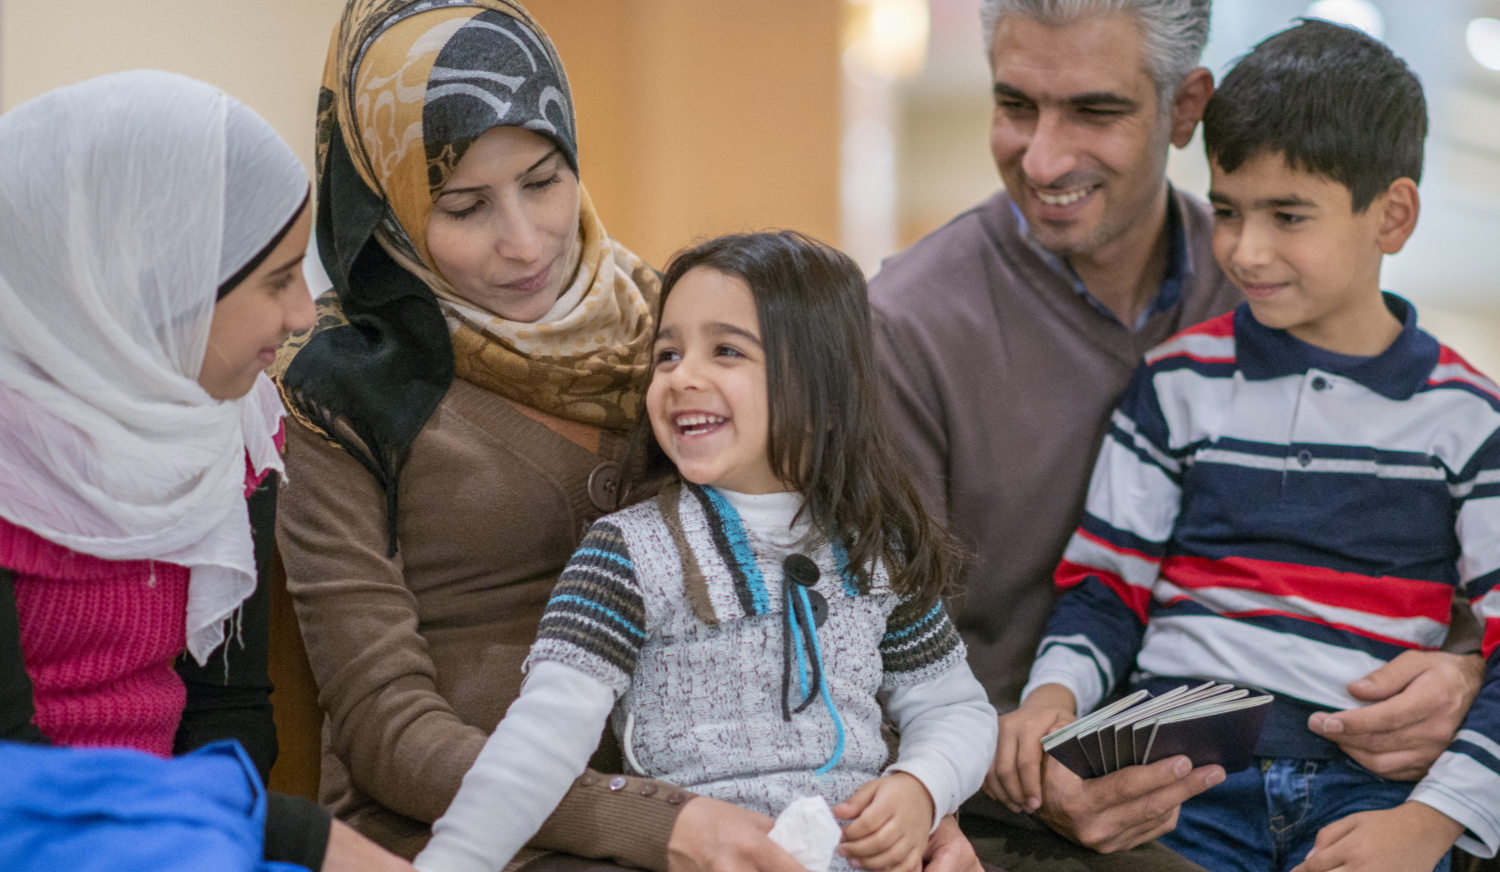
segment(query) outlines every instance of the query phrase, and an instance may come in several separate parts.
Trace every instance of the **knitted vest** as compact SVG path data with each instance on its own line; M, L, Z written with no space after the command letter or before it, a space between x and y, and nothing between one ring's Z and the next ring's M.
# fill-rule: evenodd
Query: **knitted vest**
M798 796L820 795L837 804L880 773L888 755L877 692L931 679L964 662L964 648L941 605L923 607L901 601L878 566L868 590L861 590L845 571L843 551L824 542L806 554L820 570L813 591L825 605L817 621L818 655L827 691L828 706L818 700L788 717L782 704L788 692L794 707L806 697L800 675L812 665L795 666L789 687L784 683L785 605L784 551L746 537L729 507L709 489L683 488L597 521L562 575L541 625L530 661L556 660L577 668L622 691L613 722L633 765L648 775L773 816Z

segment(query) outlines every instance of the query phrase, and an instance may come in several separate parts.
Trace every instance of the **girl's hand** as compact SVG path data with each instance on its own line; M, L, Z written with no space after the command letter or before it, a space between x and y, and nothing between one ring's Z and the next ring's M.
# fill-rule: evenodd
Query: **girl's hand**
M1042 805L1042 738L1049 733L1075 720L1076 702L1071 691L1061 685L1047 684L1035 689L1016 710L999 718L999 730L994 763L985 780L985 792L1017 813L1036 812Z
M845 828L839 853L848 858L852 867L883 872L919 872L934 819L934 803L925 786L916 777L904 772L895 773L866 783L847 800L831 810L837 818L853 821Z
M1408 801L1394 808L1353 814L1326 826L1319 832L1313 848L1303 862L1293 872L1430 872L1464 831L1464 826L1431 807L1419 802Z

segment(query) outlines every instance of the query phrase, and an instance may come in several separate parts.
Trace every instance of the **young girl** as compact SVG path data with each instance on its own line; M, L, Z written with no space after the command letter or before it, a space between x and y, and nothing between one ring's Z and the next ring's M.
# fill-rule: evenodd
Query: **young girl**
M793 232L722 237L679 254L664 278L646 407L644 468L633 478L658 495L594 523L554 590L530 655L527 685L489 740L415 866L423 870L499 870L535 832L585 766L610 713L631 767L644 774L773 816L799 796L823 796L848 823L840 855L864 869L917 870L930 829L979 786L995 748L996 716L965 662L965 650L938 597L957 567L947 534L924 515L886 433L878 401L865 285L857 266L844 255ZM880 730L884 718L900 730L899 756L893 765Z

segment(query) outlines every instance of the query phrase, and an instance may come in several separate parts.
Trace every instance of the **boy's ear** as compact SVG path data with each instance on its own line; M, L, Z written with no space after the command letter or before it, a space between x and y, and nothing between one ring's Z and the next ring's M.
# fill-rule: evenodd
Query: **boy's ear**
M1378 235L1378 244L1383 254L1390 255L1399 252L1416 227L1420 208L1420 197L1416 183L1409 178L1403 177L1394 181L1372 206L1382 209Z
M1173 100L1171 141L1174 146L1184 149L1189 143L1215 87L1212 73L1205 68L1200 67L1191 71L1182 81Z

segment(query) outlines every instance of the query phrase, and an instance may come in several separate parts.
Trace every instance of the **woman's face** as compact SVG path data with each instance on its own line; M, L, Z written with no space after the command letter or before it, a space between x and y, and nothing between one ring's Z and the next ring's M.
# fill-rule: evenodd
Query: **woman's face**
M435 203L427 228L428 249L440 273L463 299L510 321L533 322L546 315L561 294L572 251L578 244L579 182L560 150L551 141L531 131L510 126L491 129L470 145Z
M305 207L286 235L254 271L215 305L204 359L197 381L215 400L234 400L250 392L257 376L274 362L276 351L289 334L312 327L316 311L301 268L308 244L313 210Z

